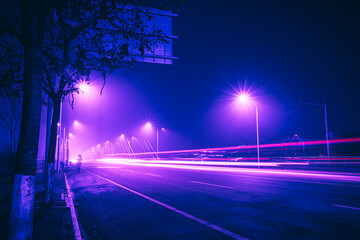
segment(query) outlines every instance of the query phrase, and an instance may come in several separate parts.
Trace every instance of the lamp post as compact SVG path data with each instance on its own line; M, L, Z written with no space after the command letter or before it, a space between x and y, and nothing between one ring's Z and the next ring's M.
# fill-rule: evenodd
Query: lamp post
M328 133L328 128L327 113L326 104L325 100L323 104L315 103L306 102L300 101L300 104L303 104L316 106L320 106L324 108L325 125L326 137L327 153L328 162L329 162L330 154L329 138Z
M69 149L70 151L69 144L69 138L72 137L72 133L66 134L66 127L68 132L70 130L68 112L66 105L64 107L62 101L60 104L60 117L59 124L63 123L63 127L61 125L58 131L58 140L57 145L58 143L57 160L57 169L59 173L59 171L61 166L60 155L60 140L63 147L63 155L62 159L63 165L64 167L69 164L69 158L70 154ZM89 84L85 82L79 82L76 86L79 90L79 94L86 94L87 91L89 91ZM80 123L76 120L72 123L75 127L79 126ZM61 134L61 129L63 129L63 134Z
M55 168L59 174L60 168L60 142L62 139L61 132L62 128L65 129L65 126L61 126L62 120L62 102L60 102L60 113L59 122L57 124L58 128L57 129L57 154Z
M260 161L260 157L259 142L259 128L258 113L258 109L257 105L255 105L256 115L256 122L257 138L257 154L258 168L260 167L259 165Z
M145 124L145 128L150 130L151 129L155 129L156 131L156 157L158 160L159 156L158 157L159 153L158 155L159 152L159 131L160 129L163 130L165 129L163 128L154 128L150 122L148 122Z
M159 149L159 129L158 128L156 129L157 133L157 160L159 157L158 158Z
M248 104L250 101L254 103L255 107L256 119L256 125L257 143L257 155L258 169L260 166L260 158L259 135L259 129L258 112L258 108L256 103L250 100L250 97L246 94L241 94L237 96L237 100L240 104L245 105L243 104Z

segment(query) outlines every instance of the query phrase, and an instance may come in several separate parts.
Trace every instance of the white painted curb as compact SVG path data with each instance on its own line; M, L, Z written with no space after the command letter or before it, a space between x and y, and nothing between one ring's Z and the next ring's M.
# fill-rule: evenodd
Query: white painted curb
M67 201L67 205L69 206L72 220L75 236L75 240L80 240L82 239L80 230L79 225L77 219L75 210L71 193L69 184L68 183L66 174L64 172L65 184L66 182L67 196L68 194Z

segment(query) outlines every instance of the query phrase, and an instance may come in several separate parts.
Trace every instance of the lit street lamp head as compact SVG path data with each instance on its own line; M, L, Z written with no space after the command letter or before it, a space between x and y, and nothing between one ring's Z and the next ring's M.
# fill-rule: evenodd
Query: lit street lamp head
M245 94L241 94L237 96L237 101L242 104L245 104L249 102L249 96Z
M149 122L147 122L145 126L147 129L151 129L152 128L152 124Z
M87 92L89 87L87 83L86 82L83 82L79 83L78 87L81 93L83 93L83 94Z

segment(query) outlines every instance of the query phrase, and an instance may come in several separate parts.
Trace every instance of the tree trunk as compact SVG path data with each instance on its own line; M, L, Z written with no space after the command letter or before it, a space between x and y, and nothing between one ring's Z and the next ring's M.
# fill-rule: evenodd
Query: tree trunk
M33 209L35 194L35 175L19 174L15 174L14 186L12 204L11 210L10 229L10 234L9 239L13 240L24 239L31 239L33 230Z
M24 74L23 101L21 125L15 167L15 178L13 192L10 220L10 230L9 239L31 239L33 228L33 212L36 168L41 110L41 84L42 76L41 72L42 68L41 47L37 28L38 24L38 19L36 13L38 4L31 1L21 1L21 8L24 26Z
M48 98L47 112L46 127L46 134L45 153L45 159L43 172L44 174L44 192L45 192L43 200L45 202L50 202L50 196L48 193L48 186L49 175L50 175L48 171L48 158L49 146L51 127L51 123L53 108L53 103L49 95ZM47 198L48 196L48 200Z
M54 187L53 183L54 177L54 166L56 150L57 137L58 133L58 126L60 115L60 100L55 100L53 103L53 111L51 125L50 133L49 146L47 158L48 164L48 170L47 174L48 174L46 190L45 191L45 200L46 202L51 204L53 201L53 193Z

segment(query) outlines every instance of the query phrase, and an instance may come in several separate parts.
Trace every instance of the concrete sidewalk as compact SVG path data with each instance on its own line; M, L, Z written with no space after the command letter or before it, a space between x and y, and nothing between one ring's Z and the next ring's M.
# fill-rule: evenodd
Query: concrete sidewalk
M43 239L62 240L75 239L74 230L70 210L70 208L67 203L68 196L66 188L64 173L60 172L61 173L55 173L54 178L54 202L52 206L47 206L43 204L43 174L39 172L36 176L35 195L34 216L33 239L41 240ZM9 232L9 220L10 216L11 196L10 200L1 203L0 214L2 224L0 228L0 239L7 239ZM6 194L12 194L12 186L11 188L11 192Z
M39 193L35 202L34 217L34 226L33 239L58 239L60 240L75 239L74 230L69 207L66 201L68 197L66 187L64 173L60 172L61 173L55 173L54 178L54 202L51 207L43 205L43 174L37 176L36 193Z

